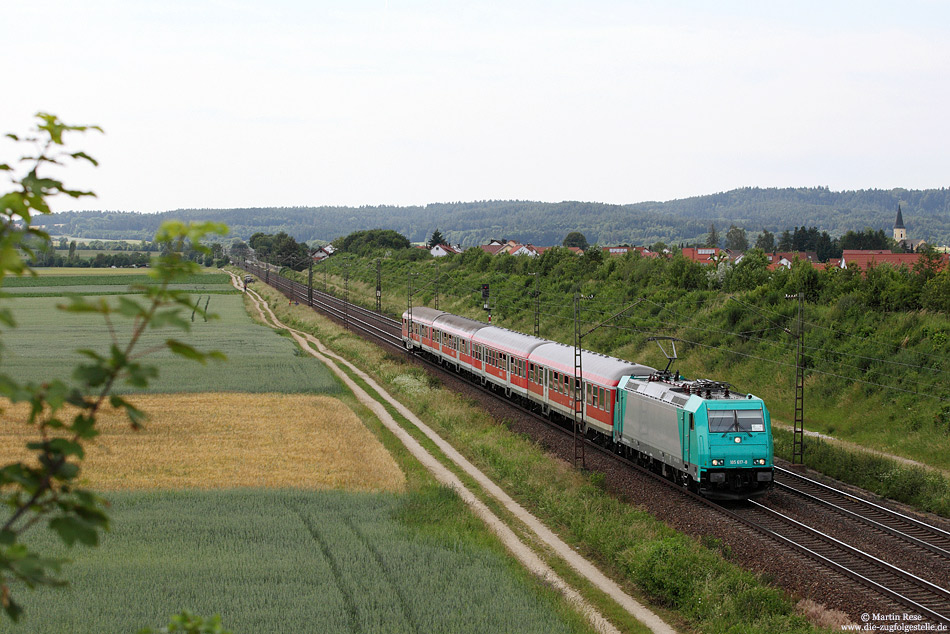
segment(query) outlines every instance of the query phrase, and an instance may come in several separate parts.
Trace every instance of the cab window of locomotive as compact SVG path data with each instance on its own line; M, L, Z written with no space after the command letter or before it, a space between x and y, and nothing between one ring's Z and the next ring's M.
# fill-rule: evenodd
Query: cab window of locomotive
M764 431L764 419L762 410L736 410L737 418L739 425L739 431L760 432Z
M709 429L711 433L719 433L764 431L764 422L762 410L727 410L717 411L709 410Z

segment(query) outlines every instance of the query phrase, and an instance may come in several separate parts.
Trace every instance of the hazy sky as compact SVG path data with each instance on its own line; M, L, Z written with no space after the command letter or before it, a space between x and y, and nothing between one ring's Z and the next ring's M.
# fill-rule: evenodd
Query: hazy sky
M578 200L623 203L680 198L746 186L828 186L833 189L950 187L950 3L940 0L864 1L561 1L243 0L3 0L0 9L5 55L0 104L0 132L25 132L39 110L56 113L69 123L99 123L107 134L78 139L77 145L102 161L98 170L70 169L68 185L95 190L99 198L80 203L61 201L56 208L158 211L188 207L411 204L482 199ZM11 161L16 150L0 142L0 161Z

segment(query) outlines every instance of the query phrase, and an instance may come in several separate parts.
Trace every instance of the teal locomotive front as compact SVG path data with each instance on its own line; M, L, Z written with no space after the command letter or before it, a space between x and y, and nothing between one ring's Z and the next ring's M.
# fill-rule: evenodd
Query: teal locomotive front
M727 384L705 380L691 381L667 373L641 377L631 376L621 381L618 392L619 406L615 422L615 442L620 444L624 452L659 473L712 499L745 499L761 496L771 488L773 473L773 443L769 413L763 401L754 395L734 393Z
M724 499L744 499L763 495L771 488L773 475L773 443L769 413L762 400L754 397L738 400L708 400L693 396L696 400L694 411L683 411L687 424L681 425L684 431L682 442L690 462L695 464L699 492L706 497Z

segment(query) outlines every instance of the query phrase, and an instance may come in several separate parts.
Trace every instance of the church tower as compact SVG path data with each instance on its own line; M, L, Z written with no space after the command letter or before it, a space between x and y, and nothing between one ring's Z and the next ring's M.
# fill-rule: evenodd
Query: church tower
M900 242L906 239L906 230L903 222L900 204L898 206L898 211L893 230L893 237L895 241Z

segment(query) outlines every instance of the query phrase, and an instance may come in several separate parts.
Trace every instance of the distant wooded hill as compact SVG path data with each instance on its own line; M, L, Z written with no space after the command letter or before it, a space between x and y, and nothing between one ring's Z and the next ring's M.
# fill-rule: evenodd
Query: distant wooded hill
M910 239L924 239L933 244L950 244L950 189L910 190L901 189L834 192L826 188L744 189L671 201L616 205L586 202L485 201L429 204L425 206L303 207L216 209L184 209L155 214L128 212L65 212L51 217L56 235L104 239L150 239L162 221L170 219L219 221L230 225L232 236L247 240L252 234L285 232L299 241L331 240L358 230L379 228L396 230L414 242L424 242L436 228L451 242L468 246L485 243L492 238L505 238L538 245L558 245L570 231L581 231L591 244L650 244L661 241L671 244L702 242L713 223L722 236L732 223L747 230L751 239L764 228L776 233L799 226L816 227L837 237L849 230L882 229L890 236L899 203Z

